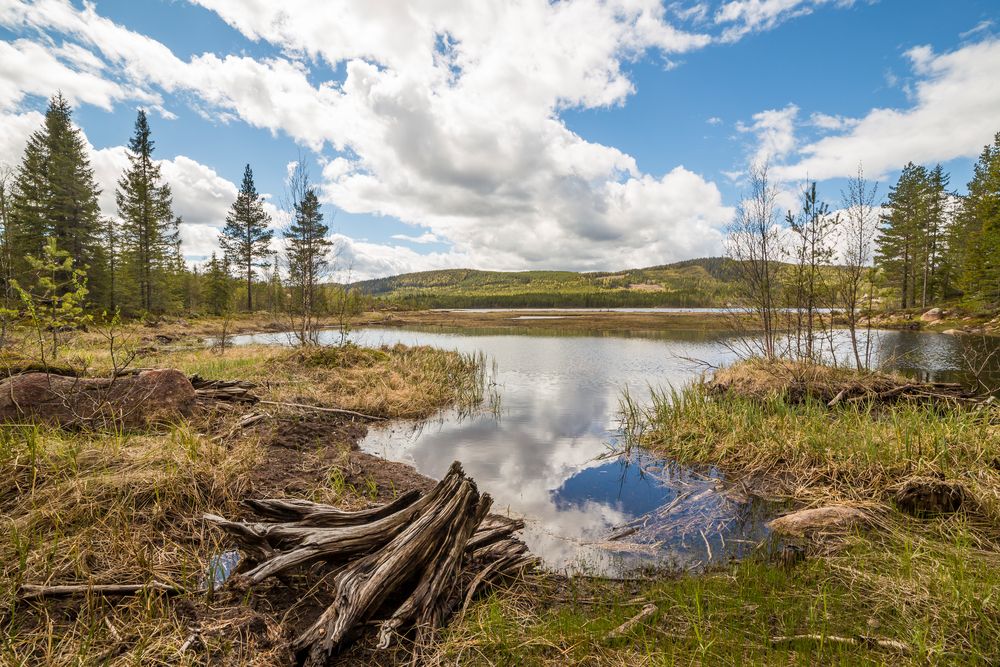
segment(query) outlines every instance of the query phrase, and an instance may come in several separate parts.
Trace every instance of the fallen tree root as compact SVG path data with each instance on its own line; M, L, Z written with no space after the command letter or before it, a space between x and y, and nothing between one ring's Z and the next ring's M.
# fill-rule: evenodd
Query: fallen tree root
M228 533L246 553L248 564L226 584L241 590L297 567L323 560L335 568L333 602L291 645L300 663L321 664L373 622L379 626L379 648L387 648L395 638L413 628L417 647L422 646L456 611L465 607L481 587L517 577L537 563L524 544L512 534L523 527L523 522L487 516L493 500L480 492L456 461L445 476L426 496L412 491L381 507L353 513L303 500L287 499L247 500L244 505L275 522L235 522L210 514L204 519Z

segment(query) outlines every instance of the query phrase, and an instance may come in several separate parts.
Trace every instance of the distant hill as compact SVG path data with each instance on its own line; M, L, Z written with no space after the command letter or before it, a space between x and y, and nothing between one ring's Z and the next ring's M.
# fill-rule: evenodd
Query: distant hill
M353 285L363 294L408 308L563 307L650 307L654 306L707 307L724 305L731 296L736 273L733 261L726 258L701 258L666 265L610 272L539 271L505 272L456 269L419 272L359 282Z

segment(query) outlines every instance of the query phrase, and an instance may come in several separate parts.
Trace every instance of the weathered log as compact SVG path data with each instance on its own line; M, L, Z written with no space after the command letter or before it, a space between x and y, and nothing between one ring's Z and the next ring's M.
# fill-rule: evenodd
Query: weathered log
M250 382L239 380L207 380L196 374L190 377L190 381L200 399L245 403L256 403L260 399L251 391L258 386Z
M538 562L512 534L524 526L520 521L487 516L492 502L488 495L481 495L456 461L445 476L427 495L411 492L382 507L353 512L298 499L245 500L245 506L277 522L234 522L209 514L204 519L228 532L248 555L252 568L230 579L229 586L251 586L290 569L323 560L336 568L333 603L294 642L292 647L300 662L324 665L330 656L372 622L379 622L379 647L387 647L395 637L415 627L418 648L457 610L466 607L481 587L517 576Z
M145 370L131 377L99 378L79 378L36 372L14 376L0 382L0 421L14 421L36 419L66 426L89 425L104 421L134 426L169 420L190 414L195 404L196 394L185 374L173 369Z

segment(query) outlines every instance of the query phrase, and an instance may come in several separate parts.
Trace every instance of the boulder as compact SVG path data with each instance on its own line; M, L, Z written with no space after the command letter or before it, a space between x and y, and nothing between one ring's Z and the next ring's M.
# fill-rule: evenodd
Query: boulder
M943 314L942 309L938 308L932 308L921 315L920 319L924 322L935 322L939 320L943 319Z
M865 513L858 508L841 505L831 505L822 507L802 510L790 513L772 520L767 526L776 534L794 537L803 537L817 533L842 531L864 523L866 519Z
M63 425L87 425L105 421L132 426L140 426L169 420L190 414L195 405L196 393L189 380L181 371L173 369L145 370L135 375L115 378L81 378L34 372L14 376L0 382L0 421L7 422L33 419Z
M966 332L961 330L952 328L954 329L949 329L942 332L943 334L948 335L961 335Z

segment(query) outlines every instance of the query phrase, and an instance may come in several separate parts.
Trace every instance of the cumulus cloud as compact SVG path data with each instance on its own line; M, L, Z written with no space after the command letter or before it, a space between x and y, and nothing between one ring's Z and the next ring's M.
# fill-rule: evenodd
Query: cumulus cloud
M851 7L856 0L731 0L722 4L715 14L715 22L726 27L720 37L722 42L735 42L750 33L770 30L793 18L814 12L815 8L824 5L833 5L841 7Z
M427 244L440 242L440 240L433 232L426 232L417 236L402 234L395 234L391 236L392 239L405 241L417 244Z
M798 159L775 169L776 176L786 179L844 177L855 173L859 161L863 163L867 172L877 176L899 168L908 162L929 163L977 155L997 130L997 112L1000 108L1000 86L996 85L997 73L1000 69L1000 39L988 39L945 53L938 53L926 45L909 49L907 55L918 78L914 85L913 105L903 109L878 108L857 119L845 120L843 132L830 135L800 147Z
M590 0L453 3L425 0L399 5L332 0L319 9L310 0L190 0L212 11L247 38L276 46L273 57L205 53L182 60L165 45L101 16L93 2L77 6L66 0L0 0L0 25L18 33L41 36L7 45L15 57L34 52L52 73L36 90L14 76L0 77L0 107L16 108L25 94L38 94L72 73L74 100L107 108L122 100L137 100L171 118L163 96L188 102L200 114L219 122L239 122L287 136L316 152L322 166L323 199L349 212L392 216L426 231L421 236L398 239L418 243L432 239L452 245L448 253L422 254L403 246L343 242L366 271L393 273L414 267L464 265L510 268L550 267L594 269L665 262L720 250L721 231L732 215L714 184L680 165L663 175L642 173L632 157L615 148L586 140L566 127L559 114L566 109L622 105L635 90L623 64L653 49L666 59L772 26L824 0L734 0L723 5L713 19L723 35L711 35L707 3L665 6L661 0ZM210 251L210 230L220 223L236 188L205 165L180 157L163 163L164 174L174 187L176 211L185 217L185 251L198 256ZM793 106L756 115L745 131L757 134L768 157L783 157L796 147L792 128L798 109ZM98 174L118 173L124 156L120 147L94 152ZM317 81L311 69L320 60L344 73L342 80ZM106 183L103 206L114 189ZM674 20L699 29L681 29Z
M737 128L740 132L753 134L755 138L756 149L751 158L751 162L762 163L772 163L788 156L796 147L795 123L799 112L798 106L790 104L783 108L767 110L754 114L751 123L738 123Z

